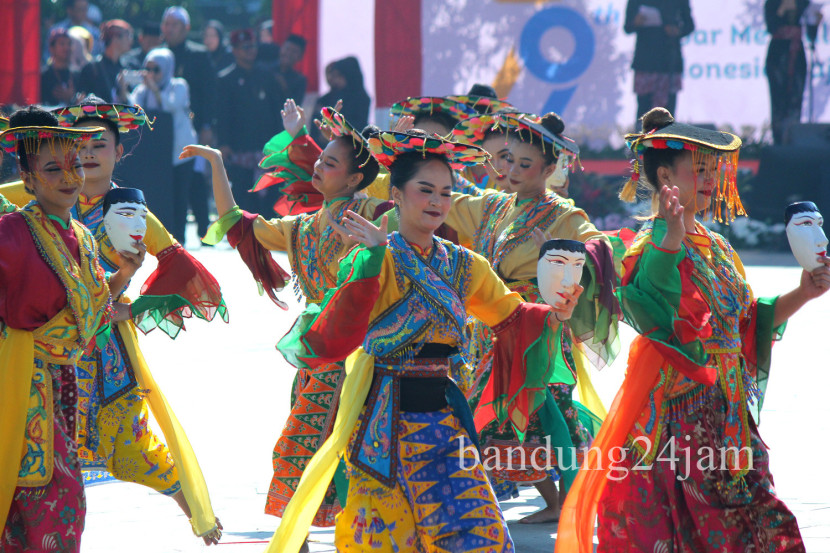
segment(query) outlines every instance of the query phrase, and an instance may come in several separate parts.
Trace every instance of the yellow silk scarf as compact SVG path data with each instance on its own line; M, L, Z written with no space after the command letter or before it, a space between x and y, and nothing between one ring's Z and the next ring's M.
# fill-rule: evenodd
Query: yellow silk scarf
M340 396L340 401L332 433L309 462L304 471L297 488L283 515L280 525L269 543L266 553L297 553L305 540L312 521L323 499L337 468L339 460L347 448L371 385L375 358L359 348L346 359L345 374Z
M191 511L191 522L194 532L199 536L204 536L216 528L216 518L213 512L206 484L195 454L185 432L167 401L163 393L155 381L139 348L135 326L130 320L117 323L139 386L146 391L146 398L152 413L162 431L174 462L178 470L181 489Z
M3 449L0 459L0 528L4 528L18 479L21 461L25 450L25 429L29 403L34 361L34 340L32 332L7 328L5 340L0 345L0 408L0 443Z
M577 377L577 389L579 394L580 402L595 415L601 420L605 419L607 412L592 383L590 375L587 366L587 360L580 345L576 344L572 351Z

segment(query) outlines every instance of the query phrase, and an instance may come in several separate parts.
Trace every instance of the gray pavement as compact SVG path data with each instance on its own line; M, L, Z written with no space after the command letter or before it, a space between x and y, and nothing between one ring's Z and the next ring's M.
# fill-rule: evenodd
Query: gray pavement
M218 552L262 552L279 521L262 513L271 473L271 453L288 412L288 396L294 373L273 346L286 331L300 309L288 288L281 295L291 306L284 312L256 292L256 285L236 253L221 246L192 252L221 282L229 309L230 323L191 321L175 341L157 331L140 339L148 364L186 430L198 457L209 487L215 512L225 525L223 542L213 549ZM772 372L760 429L771 451L771 466L779 494L797 516L809 553L830 553L830 481L826 476L830 430L830 365L826 356L830 294L808 305L791 321L783 341L774 348ZM135 484L112 483L88 488L88 512L82 547L83 553L121 552L125 553L186 552L206 549L191 533L188 522L173 501ZM518 552L552 552L557 525L520 525L514 521L540 508L542 501L532 488L523 488L519 498L502 503ZM785 292L797 284L799 273L793 266L748 266L749 280L758 296ZM626 327L622 333L624 349L615 363L592 376L599 393L608 406L622 378L632 333ZM333 551L333 532L329 529L312 529L311 551ZM133 294L155 265L150 257L134 282ZM751 253L752 262L764 263L764 257ZM785 257L776 257L776 263L787 265ZM275 256L286 267L285 256Z

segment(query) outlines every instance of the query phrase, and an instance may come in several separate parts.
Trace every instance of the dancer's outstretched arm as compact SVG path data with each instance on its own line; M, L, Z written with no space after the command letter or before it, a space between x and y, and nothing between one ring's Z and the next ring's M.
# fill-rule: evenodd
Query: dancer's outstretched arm
M203 157L210 163L212 170L212 187L217 210L220 216L224 215L230 211L236 204L227 175L224 165L221 152L208 146L192 144L184 147L179 156L180 159L185 159L196 156Z

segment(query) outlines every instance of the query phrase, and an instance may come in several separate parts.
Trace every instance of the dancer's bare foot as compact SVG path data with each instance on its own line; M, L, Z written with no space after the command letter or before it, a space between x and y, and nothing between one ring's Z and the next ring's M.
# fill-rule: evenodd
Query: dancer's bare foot
M217 516L215 520L216 527L205 535L200 536L206 545L217 545L221 539L223 527ZM180 507L189 520L191 518L192 514L182 491L181 489L171 496Z
M206 545L217 545L221 539L223 527L218 517L215 519L216 523L216 528L207 534L201 537Z
M522 524L538 524L559 522L560 513L558 508L551 507L547 507L523 518L517 521Z

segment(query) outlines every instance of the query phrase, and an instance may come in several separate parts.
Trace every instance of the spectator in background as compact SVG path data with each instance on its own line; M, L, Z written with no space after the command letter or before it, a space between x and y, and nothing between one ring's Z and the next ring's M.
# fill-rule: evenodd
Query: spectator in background
M765 21L771 38L766 59L766 72L769 84L771 111L771 123L774 143L779 146L787 141L790 127L800 121L807 70L806 56L802 38L801 19L809 4L810 0L766 0L764 8ZM820 22L820 13L816 25Z
M261 66L272 72L276 72L279 65L280 47L274 42L273 33L273 20L267 20L258 25L258 50L256 62Z
M68 29L68 34L72 42L71 50L70 67L73 70L79 72L87 65L93 61L90 51L94 41L92 35L83 27L75 26Z
M217 105L222 107L217 112L218 147L222 152L229 178L238 193L236 197L242 208L252 212L266 212L275 202L266 203L268 198L246 192L255 184L255 176L265 143L283 129L280 111L285 99L278 87L275 78L270 72L255 65L257 54L256 32L252 28L232 32L230 39L235 62L219 74Z
M152 50L160 46L162 42L160 24L152 22L146 22L139 28L137 38L139 46L132 49L123 56L121 61L123 66L129 69L137 70L142 68L147 54Z
M52 31L49 38L49 59L41 74L41 103L50 106L65 106L73 103L76 96L77 85L79 74L70 68L72 41L66 29L58 28Z
M213 142L212 130L216 81L216 73L204 46L186 39L191 28L189 12L181 6L171 6L164 11L161 24L162 38L175 57L175 76L186 80L190 86L191 93L190 104L194 124L201 144L209 144Z
M629 0L627 4L624 31L629 34L636 33L636 42L634 55L631 67L634 71L634 90L637 96L637 120L653 107L666 107L673 115L676 111L677 92L682 89L683 60L680 40L694 31L694 22L691 15L689 0Z
M50 29L50 33L56 29L62 29L67 30L71 27L77 26L82 27L87 30L92 37L93 43L89 50L92 55L96 55L101 54L103 50L100 39L100 32L97 25L93 24L88 17L89 9L89 4L88 0L65 0L63 3L67 17L57 23Z
M225 32L223 24L216 20L209 20L203 31L203 43L206 48L209 57L214 69L219 73L235 61L229 49L225 39Z
M93 62L84 67L81 72L78 87L84 95L92 94L109 102L122 102L126 100L125 86L120 74L124 68L120 61L121 57L129 51L133 42L133 29L125 20L115 19L103 23L101 27L101 39L104 45L104 53Z
M306 38L295 34L290 34L286 39L280 48L279 55L279 64L275 75L278 83L285 97L294 99L297 105L302 105L307 87L307 80L305 76L294 68L301 61L305 53L306 47Z
M314 113L319 113L322 108L328 106L334 106L338 100L342 100L343 104L340 113L357 129L362 129L367 125L371 101L365 89L362 71L357 58L350 56L330 63L325 70L326 79L331 90L319 98L315 106ZM327 142L316 127L311 132L313 137L320 145Z
M143 107L147 112L160 111L171 113L173 121L173 141L172 162L174 167L172 184L173 222L170 226L170 231L179 242L184 244L186 219L191 187L194 176L194 160L180 160L179 155L185 145L196 142L196 134L190 118L190 96L188 83L183 79L174 77L175 60L171 51L166 48L155 48L148 53L144 62L145 75L143 83L138 85L129 97L129 102ZM207 206L206 201L202 211L194 205L194 217L203 216L206 231Z

